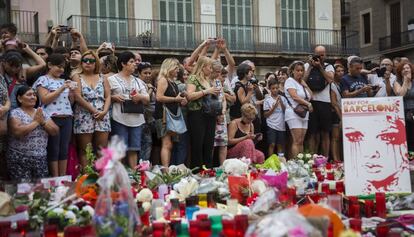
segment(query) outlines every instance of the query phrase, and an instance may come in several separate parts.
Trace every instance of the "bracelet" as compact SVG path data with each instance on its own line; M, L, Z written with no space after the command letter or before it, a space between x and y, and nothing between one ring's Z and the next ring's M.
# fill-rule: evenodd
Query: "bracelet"
M205 95L204 90L201 91L203 96Z

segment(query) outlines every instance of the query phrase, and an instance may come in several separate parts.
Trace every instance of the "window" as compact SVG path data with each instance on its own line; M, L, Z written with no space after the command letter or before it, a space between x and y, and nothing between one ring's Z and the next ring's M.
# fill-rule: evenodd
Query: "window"
M160 0L160 36L161 46L164 47L192 48L195 47L195 41L193 17L193 0Z
M362 24L363 30L362 28L363 36L363 44L370 44L371 42L371 18L370 13L366 13L362 15Z
M281 0L282 26L282 47L284 50L305 51L310 51L309 38L309 11L308 0Z
M230 48L245 49L251 49L253 45L252 32L252 0L222 0L222 21L223 25L222 32L223 36L228 43Z
M89 0L90 19L89 22L90 44L99 44L104 41L111 42L118 44L126 45L128 40L127 11L127 0Z

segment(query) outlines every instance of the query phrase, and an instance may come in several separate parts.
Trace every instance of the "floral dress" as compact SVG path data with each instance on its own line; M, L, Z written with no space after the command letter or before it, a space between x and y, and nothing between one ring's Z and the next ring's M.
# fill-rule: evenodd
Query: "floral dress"
M41 126L38 126L25 136L21 138L18 138L13 136L9 136L8 151L6 154L7 158L7 166L11 180L38 178L48 177L47 149L48 139L48 135L45 129ZM27 125L33 122L33 118L21 109L18 108L11 111L10 118L15 118L21 121L22 125ZM43 113L46 121L50 119L49 115L44 110Z
M74 115L74 134L81 134L94 133L95 131L104 132L110 132L111 129L110 124L110 120L109 113L106 114L102 120L96 120L91 113L80 105L76 105ZM81 93L82 97L95 108L99 111L103 111L105 102L104 90L103 75L99 75L99 80L95 88L91 88L84 80L81 76L80 79L82 88Z

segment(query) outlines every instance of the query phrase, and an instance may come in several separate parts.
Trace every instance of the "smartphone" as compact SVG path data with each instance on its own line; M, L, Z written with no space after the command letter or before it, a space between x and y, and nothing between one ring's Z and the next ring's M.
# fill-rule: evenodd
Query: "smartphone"
M62 34L69 33L70 31L70 27L65 25L60 25L59 27Z
M386 67L382 67L382 68L376 70L377 76L380 77L384 77L386 70L387 70Z
M260 141L259 138L263 139L263 134L261 133L256 133L254 139L253 138L254 143L258 143Z
M111 42L107 42L105 43L104 44L104 48L111 49L112 49L112 43Z
M312 60L315 61L319 61L320 57L319 55L312 55Z

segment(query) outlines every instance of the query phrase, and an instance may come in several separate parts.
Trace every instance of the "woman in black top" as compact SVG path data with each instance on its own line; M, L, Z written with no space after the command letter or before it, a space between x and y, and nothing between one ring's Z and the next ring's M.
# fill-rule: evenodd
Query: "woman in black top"
M236 101L234 105L230 108L230 115L232 120L241 117L241 106L244 104L249 103L252 98L254 94L254 86L248 81L252 79L253 75L253 71L251 67L247 64L242 64L238 66L237 71L237 75L240 81L236 83L234 91L236 95Z
M172 58L168 58L163 61L161 66L158 80L157 84L156 101L154 117L156 120L157 131L158 137L160 137L162 141L161 156L161 162L164 167L168 168L170 162L171 156L172 146L173 148L172 138L175 134L167 131L165 121L163 121L163 111L164 113L163 105L172 113L176 115L178 111L180 104L184 106L187 102L185 97L180 95L178 88L174 81L177 75L179 68L179 63L177 59Z

